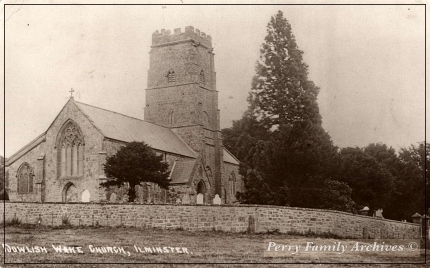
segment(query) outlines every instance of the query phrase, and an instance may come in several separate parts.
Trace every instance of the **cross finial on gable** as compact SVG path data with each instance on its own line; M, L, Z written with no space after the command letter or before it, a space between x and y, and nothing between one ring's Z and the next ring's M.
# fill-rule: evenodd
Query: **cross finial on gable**
M73 92L75 92L72 87L70 91L69 91L71 94L70 98L73 99L74 99L73 94Z

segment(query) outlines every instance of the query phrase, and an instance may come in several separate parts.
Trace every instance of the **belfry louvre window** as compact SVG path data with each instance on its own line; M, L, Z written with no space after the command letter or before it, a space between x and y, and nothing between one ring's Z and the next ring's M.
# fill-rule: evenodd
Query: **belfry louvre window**
M34 176L32 168L30 167L28 163L23 163L20 167L17 174L18 182L18 193L22 194L25 193L32 193L33 191L33 176Z
M82 176L84 168L84 151L85 144L84 139L82 133L79 128L74 122L70 121L63 129L61 135L58 145L57 149L59 154L58 157L60 161L59 169L59 173L61 177L66 176Z
M169 71L167 75L167 79L168 83L174 83L175 81L175 72L173 70L169 70Z

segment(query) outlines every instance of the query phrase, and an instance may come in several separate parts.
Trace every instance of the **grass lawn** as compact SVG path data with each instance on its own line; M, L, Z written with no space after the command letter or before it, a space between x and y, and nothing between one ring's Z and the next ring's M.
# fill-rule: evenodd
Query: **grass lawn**
M6 263L42 263L29 265L25 267L137 267L131 263L158 263L147 267L174 267L178 266L167 263L183 263L182 267L280 267L279 263L300 263L288 267L307 267L311 264L333 263L319 267L339 267L339 263L363 263L359 265L348 264L344 266L375 267L370 263L416 263L424 261L424 257L420 257L419 250L413 252L407 248L411 240L378 240L376 245L404 245L403 251L365 251L375 245L373 240L364 241L341 239L308 237L295 235L277 234L239 234L215 232L193 232L177 230L123 228L66 228L62 229L49 227L28 226L6 226L5 232L6 244L10 246L11 253L6 251ZM66 251L56 252L52 245L69 247ZM98 263L124 263L119 265L95 265ZM399 267L417 267L417 264L404 264ZM14 246L17 251L19 245L24 252L13 252ZM340 254L343 245L349 246L347 250ZM319 247L324 245L331 246L324 251ZM354 245L365 245L361 249L357 247L352 251ZM24 267L21 265L6 265L6 267ZM210 263L224 263L224 265L215 265ZM47 263L64 263L64 265L52 264ZM47 253L43 252L42 247L46 248ZM38 253L36 246L40 247ZM242 263L255 263L247 265ZM76 265L80 263L92 263Z

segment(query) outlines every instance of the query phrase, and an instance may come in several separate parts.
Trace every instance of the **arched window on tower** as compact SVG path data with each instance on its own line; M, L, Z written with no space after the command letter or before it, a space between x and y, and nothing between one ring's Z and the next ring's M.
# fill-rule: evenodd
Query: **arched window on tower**
M18 183L18 193L23 194L28 193L32 193L34 188L33 185L33 178L34 174L33 170L28 163L23 163L19 168L17 173Z
M170 83L174 83L175 81L175 72L171 69L170 69L167 74L167 82Z
M205 77L204 72L202 69L199 76L199 83L201 84L205 84Z
M203 119L202 117L203 123L204 128L209 128L209 118L207 112L204 111L203 114Z
M58 171L60 177L71 176L82 176L84 169L84 151L85 144L83 135L80 129L73 121L69 121L64 126L59 134L60 136L57 142L57 150L59 162L59 173Z
M173 124L174 120L174 111L172 110L170 110L168 116L168 124L171 125Z

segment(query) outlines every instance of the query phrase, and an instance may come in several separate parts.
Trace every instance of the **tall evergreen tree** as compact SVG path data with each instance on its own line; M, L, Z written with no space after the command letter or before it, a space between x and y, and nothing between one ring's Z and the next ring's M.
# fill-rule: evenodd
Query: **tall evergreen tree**
M298 47L289 22L283 16L282 10L274 15L267 26L267 34L260 50L261 53L260 58L256 65L256 74L253 79L251 92L248 100L251 104L250 108L254 115L269 129L276 125L289 124L299 121L308 120L315 124L321 124L321 118L316 100L319 88L315 86L313 82L308 80L308 65L303 62L302 56L303 52Z
M298 47L289 22L283 17L283 13L280 11L272 17L267 27L267 35L260 49L261 54L256 66L256 74L253 79L251 90L248 100L250 104L247 118L241 118L232 129L224 131L226 144L234 144L233 149L245 154L241 168L241 173L244 177L245 187L245 192L238 194L239 201L247 203L270 204L339 209L351 212L351 189L344 183L336 183L338 175L335 167L339 160L337 149L332 143L330 136L322 129L317 99L319 88L315 86L313 82L308 80L308 67L303 61L302 52ZM319 193L312 196L305 194L316 191ZM328 193L336 193L332 199Z

